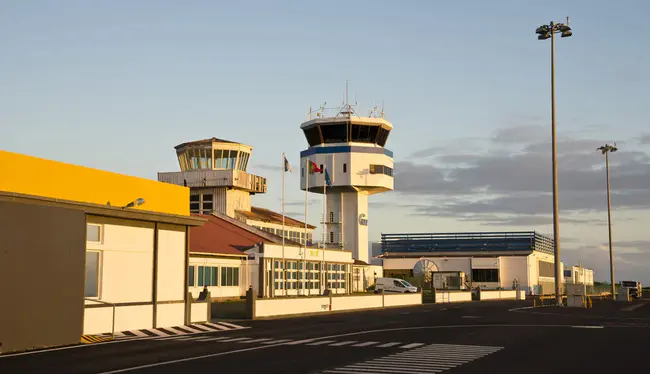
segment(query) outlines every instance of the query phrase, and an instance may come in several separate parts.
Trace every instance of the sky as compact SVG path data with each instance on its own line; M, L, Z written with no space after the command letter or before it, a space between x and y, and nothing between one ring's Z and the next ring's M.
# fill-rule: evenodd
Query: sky
M38 1L0 0L0 149L153 179L157 172L180 170L172 147L183 142L215 136L248 144L254 148L248 171L268 178L268 194L253 196L252 204L281 211L281 153L295 166L307 144L298 126L307 119L308 107L343 102L345 82L360 114L383 101L387 119L395 126L385 146L394 152L395 191L370 197L369 218L370 240L380 241L380 233L530 230L552 235L550 100L550 41L537 41L534 29L551 21L564 22L569 15L574 36L556 42L556 81L561 254L564 264L583 264L596 270L596 279L608 280L609 269L604 156L595 151L598 146L615 141L620 151L611 155L612 223L616 279L638 279L650 285L650 163L650 109L647 92L650 82L650 30L647 26L650 1L522 1L280 1ZM303 219L304 192L299 189L299 172L286 175L286 209L294 218ZM322 197L314 195L308 221L317 222Z

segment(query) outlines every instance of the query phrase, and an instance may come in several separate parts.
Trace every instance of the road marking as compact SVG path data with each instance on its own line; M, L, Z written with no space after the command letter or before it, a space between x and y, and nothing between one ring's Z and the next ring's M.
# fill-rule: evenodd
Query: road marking
M255 343L267 341L271 341L273 339L267 338L262 338L260 339L256 339L244 341L237 342L240 343Z
M379 343L380 342L374 341L368 341L370 342L365 342L353 345L351 346L356 347L364 347L372 345Z
M242 326L226 322L219 322L220 325L223 325L231 328L238 329L245 328Z
M376 347L383 348L392 347L403 343L399 342L389 342L391 343L387 343L379 345Z
M316 346L330 343L334 343L336 341L330 340L323 340L316 342L307 344L307 345L312 346Z
M517 328L571 328L571 325L557 325L549 324L545 325L541 324L536 325L524 324L485 324L479 325L465 324L467 325L418 326L369 330L319 337L310 340L316 340L337 338L377 333L393 332L398 331L426 330L449 329L486 328L504 327ZM98 374L106 374L119 373L173 364L181 362L186 362L250 351L271 348L282 345L285 343L266 342L271 344L242 349L190 357L174 360L159 362L151 364L129 367L112 371L97 373ZM70 347L66 347L44 351L30 352L28 353L50 352L56 350L75 348L96 346L102 344L110 344L111 342L101 343L91 345L81 345ZM10 357L21 354L16 354L12 355L1 355L0 359L6 357ZM610 327L618 327L616 326L607 326ZM639 327L642 328L650 328L648 327ZM130 340L123 340L122 342Z
M229 337L213 337L215 338L211 338L203 340L201 341L216 341L226 339Z
M630 306L625 308L620 309L623 311L633 311L642 307L646 305L645 303L638 303L640 304Z
M246 337L242 337L240 338L235 338L222 340L219 342L235 342L245 340L250 340L251 338Z
M605 327L603 326L594 326L587 325L583 326L570 326L573 328L590 329L601 329Z
M400 347L400 348L405 349L407 349L419 347L424 345L424 343L412 343Z
M261 343L265 345L266 345L282 343L289 342L293 341L290 339L280 339L278 340L270 340L272 341Z
M333 369L322 371L325 373L363 373L367 374L374 373L400 373L409 374L414 373L425 374L442 372L478 359L502 349L503 347L470 346L451 344L431 344L416 349L398 353L376 359L369 360L351 364Z
M306 339L290 342L284 344L286 345L297 345L305 343L313 342L313 341L317 339Z
M358 341L343 341L338 343L330 344L330 346L343 346L348 345L352 343L356 343Z

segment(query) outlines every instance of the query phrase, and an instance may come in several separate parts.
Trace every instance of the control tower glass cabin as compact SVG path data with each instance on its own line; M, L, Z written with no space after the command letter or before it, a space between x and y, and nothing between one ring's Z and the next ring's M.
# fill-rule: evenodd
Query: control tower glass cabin
M333 117L312 119L302 124L301 128L309 145L307 149L301 152L301 189L305 190L308 184L309 192L326 193L326 210L324 220L325 229L323 238L326 247L352 250L355 259L368 262L368 196L374 194L393 190L393 153L384 147L392 129L392 124L383 118L354 116L347 112ZM312 162L320 169L326 171L332 184L325 187L327 180L325 171L313 173Z

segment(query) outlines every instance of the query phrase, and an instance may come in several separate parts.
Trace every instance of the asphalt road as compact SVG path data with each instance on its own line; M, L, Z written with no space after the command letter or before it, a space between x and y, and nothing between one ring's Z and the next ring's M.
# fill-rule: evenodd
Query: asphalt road
M427 305L415 307L276 320L236 322L250 329L187 335L182 337L135 339L14 355L0 356L0 373L191 373L196 372L241 373L382 373L483 373L487 372L514 373L553 373L599 372L624 369L630 357L645 358L650 342L650 301L639 301L629 304L594 301L594 309L540 308L514 309L531 305L531 301L494 301L480 303Z

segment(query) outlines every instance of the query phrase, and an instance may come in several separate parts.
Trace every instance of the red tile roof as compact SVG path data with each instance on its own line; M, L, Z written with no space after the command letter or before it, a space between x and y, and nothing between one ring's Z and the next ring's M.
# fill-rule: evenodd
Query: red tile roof
M190 229L190 253L205 253L227 255L247 256L243 251L249 249L259 243L267 241L264 237L253 233L232 223L211 215L203 215L193 214L193 216L197 216L208 220L202 227L194 227Z
M249 219L259 221L277 224L282 224L282 215L267 209L258 207L251 206L251 211L236 210L238 211L236 212L244 216ZM294 227L304 228L305 223L295 219L289 217L285 215L285 226ZM308 229L315 229L316 227L312 225L307 224Z
M243 252L260 243L267 243L282 244L282 239L280 236L262 231L244 223L227 216L216 213L209 215L192 214L192 216L200 217L207 220L203 226L199 227L192 227L190 230L190 253L205 253L219 255L240 256L244 257L248 255ZM285 239L285 245L301 245L287 239Z

